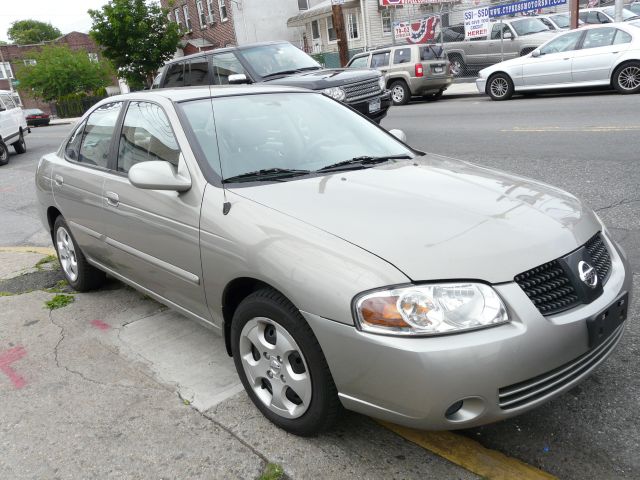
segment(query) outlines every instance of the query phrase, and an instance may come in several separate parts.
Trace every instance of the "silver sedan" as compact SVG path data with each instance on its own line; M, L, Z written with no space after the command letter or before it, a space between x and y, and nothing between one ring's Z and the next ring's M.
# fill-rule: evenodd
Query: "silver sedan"
M221 334L250 399L267 418L289 432L308 436L328 427L341 407L416 428L447 429L471 427L523 413L574 387L611 353L623 335L632 278L627 259L595 214L570 194L538 182L416 150L356 112L319 92L256 85L156 90L106 98L84 116L58 150L43 157L37 168L36 183L41 216L56 248L66 279L77 291L99 288L108 273Z
M493 100L506 100L512 98L512 94L554 89L603 87L612 86L619 92L625 94L639 93L640 89L640 20L622 23L591 26L575 30L559 35L525 56L499 63L480 71L476 84L479 92L488 94Z

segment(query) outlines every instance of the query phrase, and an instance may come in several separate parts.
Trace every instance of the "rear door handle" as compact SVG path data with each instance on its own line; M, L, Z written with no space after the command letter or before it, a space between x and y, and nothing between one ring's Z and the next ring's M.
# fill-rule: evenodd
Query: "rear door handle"
M55 176L54 174L54 181L57 186L62 186L64 181L63 177L60 175L56 174Z
M106 200L109 205L118 207L119 202L119 196L114 192L106 192L105 195Z

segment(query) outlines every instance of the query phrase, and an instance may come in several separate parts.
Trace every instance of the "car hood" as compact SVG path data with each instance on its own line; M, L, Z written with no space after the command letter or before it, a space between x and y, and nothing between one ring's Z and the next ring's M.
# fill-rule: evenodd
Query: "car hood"
M292 86L318 90L331 87L344 85L372 79L376 79L381 75L376 70L366 69L321 69L287 76L266 81L266 83L280 85Z
M588 240L601 227L595 215L570 194L541 183L439 156L430 155L412 160L386 164L366 169L268 184L231 188L231 192L312 225L356 245L389 262L414 281L441 279L479 279L494 283L512 281L515 275L570 252Z

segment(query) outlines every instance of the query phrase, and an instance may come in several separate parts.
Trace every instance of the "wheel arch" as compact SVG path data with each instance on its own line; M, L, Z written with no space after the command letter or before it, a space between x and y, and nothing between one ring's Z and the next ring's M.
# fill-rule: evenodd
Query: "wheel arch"
M51 206L47 208L46 216L47 214L47 219L49 227L49 231L52 238L53 240L53 229L56 219L58 216L62 216L61 212L55 207Z

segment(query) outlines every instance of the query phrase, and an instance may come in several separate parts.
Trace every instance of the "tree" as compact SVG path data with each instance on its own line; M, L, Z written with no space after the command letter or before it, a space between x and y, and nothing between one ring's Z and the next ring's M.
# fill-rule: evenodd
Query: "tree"
M79 94L93 94L98 90L110 85L112 72L111 67L103 61L99 62L91 61L86 51L72 51L66 46L46 46L38 53L32 56L36 63L32 65L19 67L16 72L16 77L19 81L19 89L32 96L48 101L57 100L68 95Z
M60 30L49 23L28 19L13 22L7 32L8 38L16 44L22 45L33 44L56 39L62 35Z
M168 10L162 8L156 3L147 4L145 0L112 0L99 10L88 10L93 22L90 34L95 41L103 47L103 53L111 62L117 70L119 75L127 80L133 88L144 84L150 86L156 71L175 53L180 37L178 24L167 19Z

